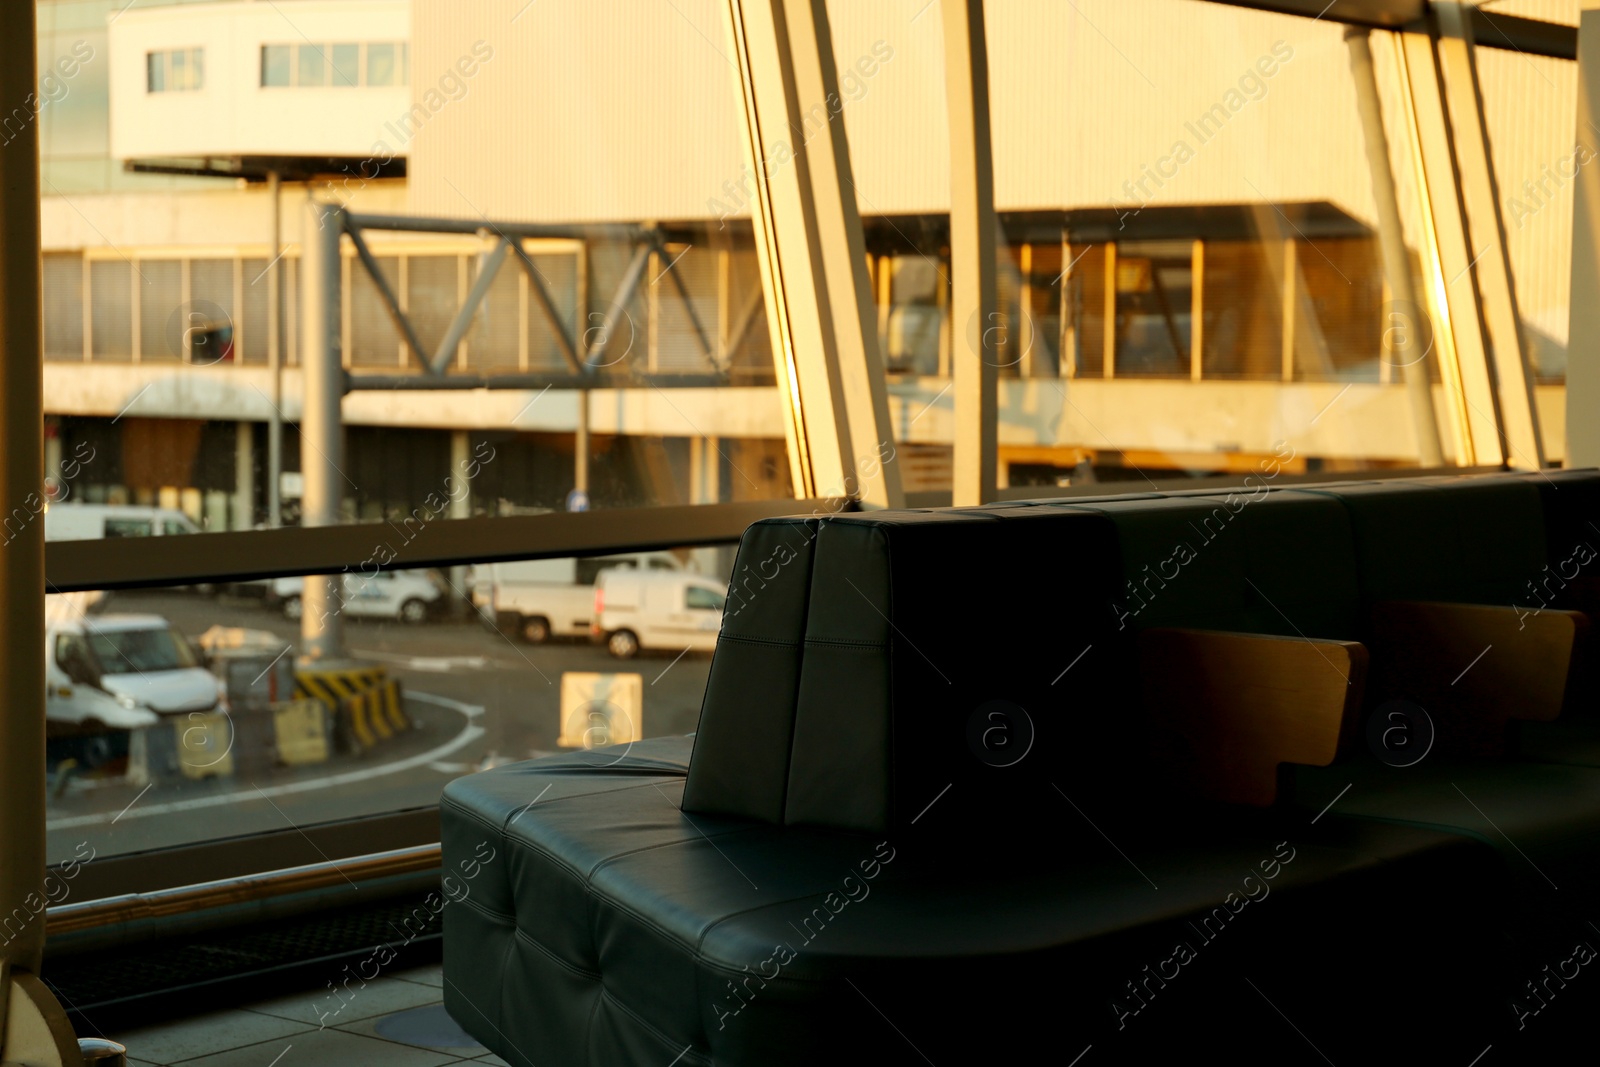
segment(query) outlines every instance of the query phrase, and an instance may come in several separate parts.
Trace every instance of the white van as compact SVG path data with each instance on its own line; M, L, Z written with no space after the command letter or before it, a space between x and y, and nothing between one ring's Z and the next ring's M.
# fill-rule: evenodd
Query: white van
M530 643L540 644L554 636L589 637L593 620L595 579L603 572L618 568L657 572L678 572L683 569L677 557L668 552L646 552L599 557L531 560L475 565L471 572L472 600L482 620L506 634L517 633Z
M124 537L165 536L200 532L199 527L182 511L150 506L71 503L51 503L44 512L46 541L79 540Z
M345 572L344 577L341 615L395 619L412 624L422 623L428 619L440 602L443 592L427 571L379 571L373 574ZM268 601L279 604L285 618L298 621L302 616L303 579L299 577L284 577L270 581L267 594Z
M88 730L140 728L157 724L162 716L227 709L224 683L203 667L187 640L161 616L140 614L108 614L71 620L59 619L48 627L46 642L46 721Z
M711 651L715 648L725 603L725 586L717 581L697 575L642 571L635 569L614 569L603 572L595 586L593 637L604 641L611 655L625 660L642 649Z

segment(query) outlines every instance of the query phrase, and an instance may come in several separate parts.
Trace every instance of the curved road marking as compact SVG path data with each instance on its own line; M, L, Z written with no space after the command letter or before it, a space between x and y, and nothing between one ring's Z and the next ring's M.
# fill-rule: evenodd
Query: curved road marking
M441 697L412 691L405 694L410 698L459 711L468 721L453 739L428 751L390 763L346 772L322 778L138 807L117 817L128 819L214 807L256 799L315 791L389 775L438 761L483 736L486 731L471 720L483 714L484 708ZM102 824L114 821L110 813L98 813L47 821L47 831Z

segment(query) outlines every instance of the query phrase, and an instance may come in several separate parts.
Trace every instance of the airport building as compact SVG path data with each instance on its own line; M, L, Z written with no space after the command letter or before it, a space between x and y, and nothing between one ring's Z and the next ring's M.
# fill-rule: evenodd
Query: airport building
M361 0L131 5L75 1L40 5L40 58L54 78L42 91L47 401L54 449L117 456L85 474L86 500L168 504L219 530L266 521L265 433L275 395L285 421L298 419L299 209L307 195L332 197L361 212L482 221L483 234L387 233L372 238L372 255L431 358L477 278L499 222L592 228L588 235L524 241L543 278L548 311L522 271L498 273L448 357L452 367L478 374L561 372L562 340L615 333L607 358L644 373L710 377L692 388L536 392L360 394L346 402L350 463L363 472L356 516L405 514L473 440L492 438L517 458L494 483L474 490L474 514L560 506L572 484L579 407L586 404L593 497L613 503L755 499L781 490L788 473L749 216L754 187L742 154L731 87L718 73L660 79L723 49L717 5L703 1L644 13L599 2L580 15L531 7L502 38L499 7ZM1247 469L1292 435L1302 470L1416 465L1418 453L1390 340L1396 303L1378 272L1377 214L1355 78L1341 28L1331 23L1287 43L1282 15L1208 10L1189 33L1140 34L1136 6L1108 4L1082 16L1126 45L1120 57L1060 5L1027 2L994 9L995 205L1001 216L999 453L1002 484L1057 484L1082 465L1113 479L1131 467L1212 472ZM952 339L967 327L950 323L946 134L925 101L940 85L939 35L931 20L888 34L892 6L873 2L833 12L842 96L803 117L801 138L839 121L848 133L894 431L910 491L935 499L950 488ZM1507 244L1544 455L1561 457L1572 173L1572 64L1482 50L1483 115L1499 176ZM1416 292L1434 298L1399 55L1380 39L1371 60ZM339 311L346 367L414 375L419 362L347 241ZM268 383L274 173L279 174L282 385ZM646 222L663 235L636 277L632 246L600 229ZM617 73L599 86L574 74L594 57L565 45L571 39L602 41ZM1446 456L1453 456L1450 386L1431 357ZM285 437L291 521L298 438ZM1144 71L1166 70L1183 89L1154 90ZM1128 101L1112 112L1082 105L1100 97ZM1339 409L1303 428L1337 394Z

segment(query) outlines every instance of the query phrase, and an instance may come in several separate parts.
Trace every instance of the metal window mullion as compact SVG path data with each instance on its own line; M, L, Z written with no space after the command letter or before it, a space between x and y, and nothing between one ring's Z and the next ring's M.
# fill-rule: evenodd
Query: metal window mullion
M341 240L341 251L339 256L340 292L340 320L339 325L341 353L341 365L347 368L352 366L353 354L353 287L352 280L353 254L345 254ZM331 69L331 57L328 62Z
M1472 256L1454 174L1448 122L1433 41L1427 33L1407 32L1396 34L1397 69L1407 121L1420 210L1429 305L1433 313L1434 336L1454 442L1454 459L1457 466L1501 463L1502 453L1479 311L1475 279L1469 268Z
M1455 150L1456 177L1473 254L1470 267L1480 295L1478 302L1488 341L1486 349L1492 365L1491 377L1509 464L1538 470L1544 466L1544 448L1533 390L1533 376L1517 301L1497 183L1491 155L1475 54L1471 10L1456 0L1437 0L1432 6L1441 31L1434 47L1442 73Z
M141 362L142 354L142 291L139 283L142 275L138 267L138 259L129 259L129 281L131 297L130 304L130 322L131 326L130 357L132 363L137 364Z
M409 316L409 270L410 258L408 254L400 253L397 257L397 280L398 292L396 298L396 305L403 316ZM403 330L397 330L401 335L399 342L398 366L406 367L413 357L409 354L420 351L420 347L412 346L408 341Z
M865 245L845 130L827 101L841 99L825 0L726 0L726 27L734 49L744 157L756 196L750 205L780 385L785 400L786 433L797 494L821 490L895 508L903 502L899 467L883 453L892 440L882 356L872 318L872 296L865 266ZM769 169L766 159L770 144L782 143L791 158Z
M232 348L232 361L235 367L243 365L244 312L244 300L243 257L237 250L231 260L231 283L232 314L228 317L232 331L231 342Z
M1113 240L1105 243L1104 270L1104 287L1102 312L1104 321L1102 355L1102 377L1108 380L1114 378L1117 322L1117 245Z
M82 301L81 314L83 325L83 336L82 353L84 362L92 362L93 355L92 276L91 261L86 252L81 256L82 290Z
M1298 250L1294 237L1281 238L1283 268L1280 275L1281 324L1280 381L1293 382L1295 374L1295 349L1298 287L1299 281Z
M1565 464L1568 468L1600 466L1600 419L1594 416L1600 409L1600 167L1584 166L1575 181L1570 270L1569 331L1565 394L1566 414ZM1585 9L1580 15L1576 128L1575 142L1596 151L1596 129L1600 127L1600 9Z
M996 283L998 249L989 107L988 61L982 0L940 0L943 18L946 100L949 119L950 167L950 237L953 283L952 321L956 332L953 386L955 416L952 502L956 505L978 505L994 500L997 487L998 344L1000 340Z
M1191 300L1190 377L1192 381L1202 381L1203 367L1203 319L1204 245L1201 239L1195 238L1191 247Z
M527 272L519 270L516 275L517 279L518 364L519 372L527 373L530 365L530 280Z

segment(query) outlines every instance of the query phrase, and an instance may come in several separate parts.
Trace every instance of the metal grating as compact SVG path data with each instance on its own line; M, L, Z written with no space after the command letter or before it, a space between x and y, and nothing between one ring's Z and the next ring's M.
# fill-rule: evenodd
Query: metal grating
M344 958L362 959L381 944L399 951L404 945L431 944L441 939L442 917L426 908L421 896L407 896L390 902L288 919L246 928L213 930L191 936L54 960L47 957L42 976L86 1034L108 1024L108 1017L138 1013L182 993L176 1007L181 1014L193 1014L197 993L271 975L280 976L286 969L317 963L335 977Z

